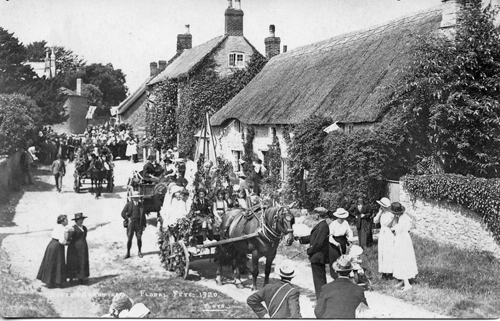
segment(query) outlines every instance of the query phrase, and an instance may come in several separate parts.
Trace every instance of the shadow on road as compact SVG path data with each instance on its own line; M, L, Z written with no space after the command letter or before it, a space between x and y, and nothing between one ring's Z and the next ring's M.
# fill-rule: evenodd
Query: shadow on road
M111 275L106 275L98 277L92 277L88 278L88 280L87 284L84 285L88 286L93 285L105 280L119 276L119 274L109 274ZM80 285L78 280L76 279L75 279L67 285L66 288L75 287Z

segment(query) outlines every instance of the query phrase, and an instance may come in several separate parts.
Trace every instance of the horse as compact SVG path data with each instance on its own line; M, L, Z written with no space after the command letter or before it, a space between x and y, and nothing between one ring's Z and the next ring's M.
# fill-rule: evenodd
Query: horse
M273 261L276 255L278 246L281 240L286 236L286 245L289 246L293 243L293 231L292 227L295 221L293 216L290 212L288 207L277 206L262 209L263 213L257 213L243 209L234 209L227 212L224 216L220 227L221 235L221 239L229 239L258 232L258 235L252 238L234 242L227 245L222 245L219 249L220 256L216 279L217 285L222 285L222 279L221 277L224 255L233 255L232 264L235 283L238 288L242 288L239 267L241 262L236 261L246 258L246 254L252 254L252 269L251 273L253 278L252 291L257 290L257 277L259 273L258 264L259 258L266 257L264 285L269 284L269 277Z
M90 177L91 183L91 193L94 194L94 186L95 184L97 191L95 196L96 200L101 195L102 187L103 180L108 177L108 170L105 168L104 163L100 157L96 157L90 164L88 171Z

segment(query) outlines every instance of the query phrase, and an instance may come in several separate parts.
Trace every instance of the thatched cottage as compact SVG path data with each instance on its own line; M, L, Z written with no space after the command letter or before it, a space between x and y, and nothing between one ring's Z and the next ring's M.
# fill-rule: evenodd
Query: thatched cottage
M334 129L350 132L362 128L368 128L382 119L387 112L379 102L392 93L392 85L400 79L402 68L409 61L412 47L416 35L429 35L436 32L450 33L456 23L457 11L462 5L460 0L445 0L442 6L416 13L376 27L337 36L327 40L301 47L273 57L256 77L225 106L211 117L211 122L222 150L222 155L236 163L243 150L242 134L249 125L257 131L252 145L259 158L264 159L274 134L279 138L283 160L287 157L286 145L283 136L283 125L300 123L312 115L320 115L332 118L335 122Z
M182 96L183 88L188 85L190 81L196 77L195 71L198 66L208 59L214 58L218 66L215 71L222 77L228 75L236 69L245 68L254 54L261 55L252 44L243 35L243 21L244 13L241 7L241 0L228 0L228 7L224 12L225 33L197 46L192 47L192 37L189 31L189 24L185 34L178 35L177 48L177 53L168 63L160 60L160 67L156 68L156 63L151 63L151 73L144 83L118 107L118 116L121 121L127 121L139 126L145 126L146 106L148 102L154 104L154 97L147 98L147 92L151 92L154 86L167 79L174 79L178 81L179 93L178 98ZM279 53L279 38L275 37L266 42L266 51L268 47L268 54Z

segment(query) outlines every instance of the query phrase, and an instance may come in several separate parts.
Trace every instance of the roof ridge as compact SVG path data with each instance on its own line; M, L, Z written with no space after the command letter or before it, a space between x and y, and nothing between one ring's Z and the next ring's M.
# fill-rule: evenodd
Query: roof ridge
M442 10L442 5L438 5L433 7L413 12L386 22L378 24L352 31L334 36L327 39L301 46L290 50L277 56L273 57L274 62L279 60L291 57L298 56L312 52L320 51L337 45L350 42L370 35L374 33L379 33L386 29L402 23L404 21L409 19L414 20L418 15L421 19L428 15L432 14L437 11ZM320 48L312 48L315 46Z

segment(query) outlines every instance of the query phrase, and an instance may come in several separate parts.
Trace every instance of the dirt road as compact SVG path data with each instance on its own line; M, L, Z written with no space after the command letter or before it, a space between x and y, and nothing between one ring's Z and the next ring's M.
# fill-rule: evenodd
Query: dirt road
M99 309L91 298L98 293L97 284L104 279L140 274L167 278L173 275L161 267L158 250L155 222L154 218L148 219L148 224L143 237L143 258L138 258L135 240L132 249L132 258L124 260L126 238L120 214L126 200L125 184L133 169L141 169L142 165L124 161L116 161L115 178L116 185L114 193L104 193L98 201L87 191L78 194L73 192L73 164L68 164L67 169L68 174L63 181L63 193L57 193L52 176L48 174L38 177L36 185L28 187L17 207L14 219L15 226L0 228L0 232L9 234L2 245L9 255L12 265L10 269L33 281L26 291L38 291L49 299L62 317L98 317ZM48 289L35 278L58 214L67 214L71 219L76 212L83 212L87 218L84 223L89 230L87 239L90 250L90 277L88 286L74 285L59 289ZM400 300L375 292L367 292L366 296L374 317L393 318L447 318L445 317L408 304ZM222 292L243 303L251 293L250 286L251 281L244 279L245 289L237 289L228 279L231 275L229 270L225 270L226 282L221 288L215 285L215 263L204 260L192 263L189 279L199 284ZM303 317L314 318L314 310L315 300L310 267L307 262L296 262L299 276L293 282L301 287L301 309ZM262 278L259 278L259 286L262 286ZM279 262L282 257L278 257L275 262Z

